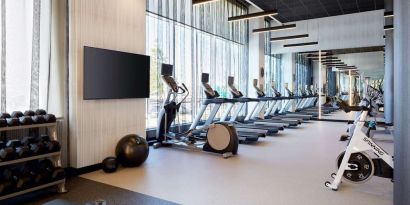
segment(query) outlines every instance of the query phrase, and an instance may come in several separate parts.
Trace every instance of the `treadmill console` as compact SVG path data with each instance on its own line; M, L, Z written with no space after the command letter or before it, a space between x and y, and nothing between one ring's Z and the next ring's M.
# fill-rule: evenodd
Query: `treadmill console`
M202 73L201 78L202 86L206 95L207 99L211 99L214 98L219 97L219 95L217 91L213 90L213 89L209 84L209 74L207 73Z
M233 98L238 98L243 97L243 95L240 91L239 92L236 88L233 84L234 84L234 77L230 76L228 78L228 83L230 91L233 96Z
M258 97L265 97L265 93L257 86L258 82L257 78L256 80L255 78L253 81L253 86L255 89L257 93Z
M161 70L161 74L164 81L174 92L178 92L178 86L173 77L172 78L173 72L173 65L166 64L162 64Z

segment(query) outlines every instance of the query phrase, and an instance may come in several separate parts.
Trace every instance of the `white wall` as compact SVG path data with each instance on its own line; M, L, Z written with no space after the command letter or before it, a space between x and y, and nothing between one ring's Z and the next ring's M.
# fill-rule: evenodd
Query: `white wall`
M273 37L279 37L292 35L309 34L309 38L290 40L272 43L274 53L284 53L299 52L317 50L341 49L346 48L366 47L375 46L380 46L384 45L384 41L383 37L384 33L384 10L376 10L374 11L364 12L352 14L329 17L294 22L298 25L295 29L291 29L273 32L271 32ZM294 47L288 48L283 47L284 44L290 44L308 42L313 42L318 41L319 45Z
M70 0L70 36L69 67L70 71L69 78L69 119L70 153L70 166L77 168L95 164L100 162L106 157L114 154L115 145L120 138L126 134L135 133L145 136L145 110L146 104L144 99L104 100L83 100L83 46L90 46L116 50L141 54L145 54L145 0Z

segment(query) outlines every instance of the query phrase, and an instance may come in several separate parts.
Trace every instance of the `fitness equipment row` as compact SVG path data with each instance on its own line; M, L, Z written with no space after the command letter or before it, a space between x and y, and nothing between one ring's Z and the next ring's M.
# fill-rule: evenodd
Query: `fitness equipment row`
M305 121L312 119L315 115L304 110L314 107L317 101L317 95L294 96L288 89L289 97L274 96L276 97L266 97L264 93L257 88L257 81L254 79L254 87L258 94L258 98L246 98L234 85L234 78L230 76L227 83L233 97L232 99L220 98L218 92L212 89L209 83L209 74L205 73L202 74L202 84L206 97L202 104L200 109L195 118L188 131L184 132L174 133L169 131L171 126L175 121L181 105L189 95L189 91L184 84L178 85L173 76L173 66L163 64L161 72L162 79L169 89L166 99L160 112L157 133L157 142L154 147L155 148L171 146L185 149L196 150L222 154L225 158L237 154L239 143L247 143L256 142L261 137L272 136L287 127L296 126ZM256 102L256 104L247 115L244 120L240 119L239 115L244 106L247 102ZM219 120L214 119L219 110L220 106L225 103L229 103L228 108ZM208 106L214 105L207 119L203 123L201 120ZM269 103L268 109L264 111L264 118L259 118L255 116L267 108L266 103ZM238 108L232 113L229 122L227 119L231 111L236 104ZM281 94L273 87L272 87L277 96Z
M8 194L19 191L21 191L48 183L64 179L65 175L64 169L60 167L55 167L53 163L50 159L43 159L37 160L29 161L21 165L9 167L0 171L0 196Z
M48 114L45 110L39 109L35 110L37 111L29 110L25 111L24 113L20 111L15 111L11 113L13 114L6 113L2 113L0 116L0 127L14 126L25 125L39 124L48 123L52 123L56 122L56 116L52 114Z
M7 161L41 155L49 153L58 152L60 151L61 147L59 142L55 140L51 140L48 135L43 135L39 137L25 137L21 140L10 140L6 142L0 141L0 162Z

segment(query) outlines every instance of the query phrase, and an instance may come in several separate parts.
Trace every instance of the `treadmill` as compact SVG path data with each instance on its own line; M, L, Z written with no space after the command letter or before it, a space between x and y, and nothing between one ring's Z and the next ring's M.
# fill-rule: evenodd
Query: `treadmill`
M287 87L287 83L285 83L285 88L288 92L288 96L286 97L277 97L278 100L276 102L273 106L273 107L268 108L267 113L266 111L265 116L269 116L272 118L281 119L292 120L296 120L301 123L301 122L308 121L314 116L302 113L295 113L296 108L297 100L301 98L302 97L294 96L294 94ZM271 87L274 91L276 96L281 96L281 94L276 90L274 86Z
M249 102L256 102L258 103L262 100L255 98L244 98L242 93L235 88L234 83L234 77L229 76L231 77L228 77L228 83L231 93L233 97L232 100L235 100L237 107L233 112L229 120L230 123L236 123L237 126L242 127L251 128L255 128L271 130L284 130L284 127L285 123L281 122L273 122L273 121L269 123L256 123L256 121L250 120L246 120L242 121L238 120L238 117L245 104ZM220 120L221 122L225 122L227 120L228 116L235 104L231 104L226 110ZM269 133L272 134L276 134L277 132L270 131Z
M299 125L301 123L297 120L291 119L286 119L276 118L269 115L272 110L274 109L276 110L275 106L279 105L278 101L283 100L283 98L279 96L280 97L266 97L264 92L260 89L257 87L258 81L259 80L255 79L253 81L253 86L255 89L258 96L259 102L254 106L250 110L250 111L247 116L246 115L245 121L252 121L256 124L262 124L273 125L277 124L278 125L282 124L286 127ZM258 116L264 109L264 114L262 119ZM266 109L265 109L267 104L269 104L268 108Z
M213 90L208 84L209 80L209 74L203 72L201 82L202 80L202 86L207 99L202 103L201 107L192 124L190 129L200 128L201 126L197 126L208 106L209 105L214 105L210 113L210 114L205 122L202 126L208 126L212 123L222 104L227 103L233 103L233 101L229 99L225 98L219 98L218 92ZM255 129L242 129L236 126L235 126L238 136L240 143L247 143L256 142L261 137L265 137L267 133L267 130ZM194 133L200 136L205 136L205 133Z
M305 121L301 118L293 117L286 116L284 115L280 115L279 112L283 105L283 101L291 99L288 97L283 97L280 92L279 93L275 87L275 81L272 81L272 85L271 88L273 91L275 95L274 99L269 105L266 111L265 110L264 118L266 119L270 119L283 120L292 122L300 124Z

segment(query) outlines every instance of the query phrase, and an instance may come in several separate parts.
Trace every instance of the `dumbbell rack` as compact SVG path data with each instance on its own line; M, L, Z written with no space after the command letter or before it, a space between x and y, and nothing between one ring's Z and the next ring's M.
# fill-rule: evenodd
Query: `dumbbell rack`
M58 192L63 193L67 192L65 185L65 179L59 180L44 184L20 191L1 196L0 197L0 201L6 199L10 198L24 194L42 189L53 186L58 186ZM0 162L0 167L24 162L39 159L46 158L50 158L54 162L54 166L58 166L61 167L61 151L57 152L49 153L46 154L23 158L2 162ZM58 140L57 135L57 124L55 121L54 123L50 123L30 125L23 125L19 126L7 127L0 128L0 133L2 132L16 130L36 128L40 128L44 127L47 128L48 133L52 140Z

